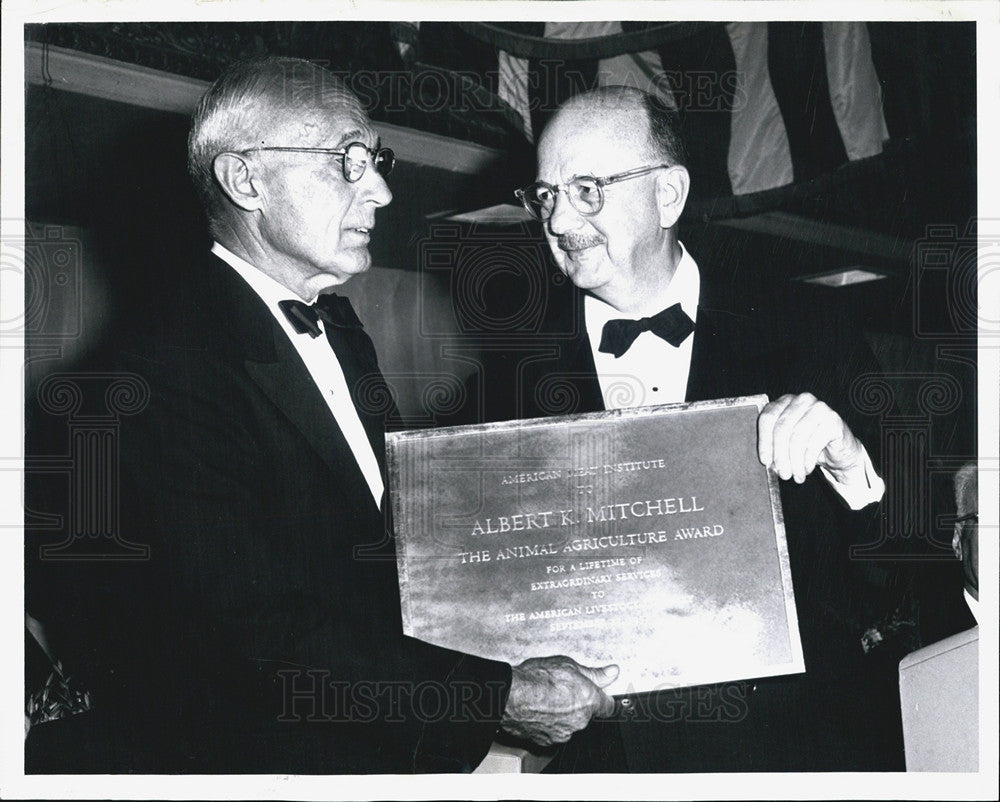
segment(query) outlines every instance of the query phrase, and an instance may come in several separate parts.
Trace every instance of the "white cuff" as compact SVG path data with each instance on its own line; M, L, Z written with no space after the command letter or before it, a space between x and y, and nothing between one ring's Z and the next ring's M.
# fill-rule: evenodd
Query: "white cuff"
M875 470L866 449L862 446L863 463L847 471L839 472L835 475L824 466L820 466L822 473L832 487L848 505L852 510L859 510L872 503L880 501L884 493L885 487L884 482Z

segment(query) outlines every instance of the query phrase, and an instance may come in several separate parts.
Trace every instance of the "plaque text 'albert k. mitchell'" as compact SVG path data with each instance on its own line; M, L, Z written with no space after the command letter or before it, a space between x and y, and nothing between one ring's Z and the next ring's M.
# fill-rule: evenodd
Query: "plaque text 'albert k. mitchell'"
M756 416L767 399L753 398L398 434L389 435L390 484L395 522L404 629L408 634L443 646L515 663L532 656L565 654L590 665L618 662L623 672L610 691L620 693L802 671L803 666L776 485L755 457Z

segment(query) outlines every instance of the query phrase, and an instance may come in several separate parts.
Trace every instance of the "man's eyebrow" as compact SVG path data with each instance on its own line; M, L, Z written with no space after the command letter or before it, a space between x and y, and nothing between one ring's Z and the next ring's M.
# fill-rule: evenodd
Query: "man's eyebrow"
M336 148L339 148L352 142L364 139L368 132L360 128L356 128L343 134L337 142Z

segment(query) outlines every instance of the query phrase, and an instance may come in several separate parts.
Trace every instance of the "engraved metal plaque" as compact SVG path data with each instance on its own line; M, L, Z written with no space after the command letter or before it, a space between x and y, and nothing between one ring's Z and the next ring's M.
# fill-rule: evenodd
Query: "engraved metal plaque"
M386 436L404 629L408 635L457 650L515 663L530 657L565 654L587 665L619 664L622 673L608 691L624 693L804 671L776 477L759 464L756 454L756 419L767 397L750 397L443 429L393 433Z

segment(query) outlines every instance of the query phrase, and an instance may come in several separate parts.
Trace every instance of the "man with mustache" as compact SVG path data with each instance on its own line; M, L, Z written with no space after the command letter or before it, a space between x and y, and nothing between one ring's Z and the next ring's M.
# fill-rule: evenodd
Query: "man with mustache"
M620 727L598 723L576 737L552 766L565 771L711 771L902 769L902 746L892 677L868 669L860 643L868 596L879 599L875 564L862 565L851 559L848 543L874 540L884 486L864 445L837 410L849 409L848 389L854 376L877 368L867 347L843 327L824 327L815 309L815 328L795 328L796 310L778 308L770 318L723 300L727 282L700 269L678 238L677 227L691 183L673 113L654 97L623 87L606 87L574 97L557 111L538 140L538 181L516 193L527 210L540 222L557 266L575 285L572 304L549 310L545 329L569 334L551 341L553 357L539 351L522 360L511 348L485 370L490 393L480 401L492 420L767 393L772 400L760 414L757 427L759 460L785 480L781 489L807 674L670 691L634 698L621 707ZM515 387L515 398L500 399L505 387Z
M53 647L93 696L93 710L31 731L26 752L29 771L284 773L470 771L482 760L499 729L546 746L563 740L615 706L601 688L615 679L616 667L588 668L564 657L535 658L514 666L460 654L403 637L394 550L385 523L384 410L367 407L363 400L388 398L371 341L347 300L329 291L370 267L369 243L378 210L393 199L385 180L395 162L355 96L332 74L303 60L271 57L234 64L206 93L195 112L188 142L188 166L206 211L214 246L204 263L182 273L178 318L148 320L145 332L116 343L107 371L134 378L148 393L147 408L123 418L116 442L121 454L121 537L149 549L148 560L41 563L29 579L33 603L54 606L43 614Z

